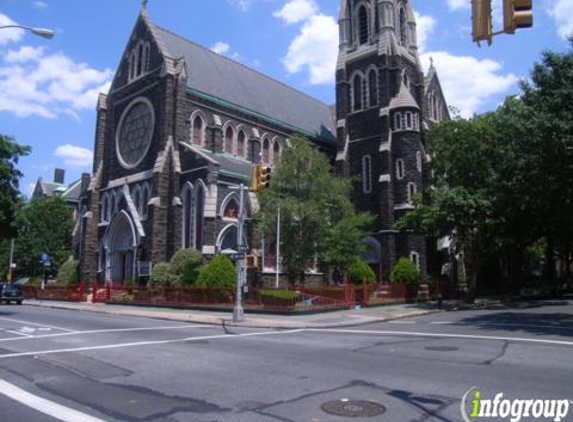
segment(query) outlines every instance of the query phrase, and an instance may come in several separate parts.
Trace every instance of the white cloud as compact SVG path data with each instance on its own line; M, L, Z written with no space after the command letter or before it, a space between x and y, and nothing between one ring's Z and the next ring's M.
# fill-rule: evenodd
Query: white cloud
M5 45L11 42L16 42L20 40L24 35L24 30L15 28L6 29L0 30L0 45ZM0 14L0 26L16 25L17 23L4 14Z
M471 6L471 2L467 0L447 0L447 4L449 8L451 11L463 9L469 9Z
M218 42L209 48L217 54L224 55L233 59L238 60L240 57L239 53L232 51L232 49L228 43L222 42Z
M294 24L306 21L318 13L319 10L315 0L291 0L285 4L281 10L277 11L272 15L275 17L284 20L288 24Z
M424 51L426 47L427 41L430 34L432 34L437 23L436 19L429 15L421 15L417 12L414 12L417 24L417 35L419 51L420 53Z
M459 109L462 116L467 118L479 111L490 101L499 101L499 96L506 94L518 82L518 77L512 73L502 74L502 63L489 59L480 60L471 56L456 56L444 51L423 53L420 58L426 70L430 64L430 58L433 58L446 99L449 105Z
M76 146L69 144L58 146L54 152L54 155L58 157L63 159L66 166L76 167L81 168L90 167L93 162L93 155L92 151L87 149Z
M48 4L46 2L39 0L38 0L34 2L34 6L35 8L40 10L44 10L48 8Z
M267 2L272 0L228 0L231 4L236 5L241 11L245 12L249 9L252 4L262 2Z
M226 43L222 42L218 42L213 45L210 49L218 54L223 55L229 52L230 50L230 45Z
M17 51L12 50L7 52L4 58L6 62L11 63L25 63L30 61L39 60L43 56L44 52L44 47L38 47L36 48L28 46L23 46Z
M300 32L291 43L289 47L286 55L282 60L287 70L291 75L306 70L309 72L309 82L314 85L333 83L335 78L335 70L338 52L338 25L336 21L332 16L327 16L322 14L318 14L311 17L302 27Z
M108 92L113 71L108 69L101 71L94 69L83 63L78 63L62 53L47 54L45 49L24 46L17 50L10 50L3 55L4 64L0 64L0 111L5 111L13 113L20 117L35 115L47 118L54 118L63 113L77 117L77 111L95 107L99 92Z
M548 3L549 7L547 11L551 17L552 16L556 23L558 28L558 33L561 38L565 40L569 37L573 35L573 0L556 0Z

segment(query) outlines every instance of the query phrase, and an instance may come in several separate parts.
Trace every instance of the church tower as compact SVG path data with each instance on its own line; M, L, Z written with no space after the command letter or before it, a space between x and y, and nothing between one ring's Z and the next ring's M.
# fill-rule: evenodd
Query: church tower
M360 211L369 211L377 217L368 237L365 241L367 248L365 258L381 280L387 280L396 261L401 257L408 257L418 265L424 278L426 274L426 237L398 232L393 225L406 213L414 209L414 196L422 193L426 177L426 150L424 130L425 78L419 61L415 18L410 0L342 0L339 18L340 30L339 56L336 70L337 120L338 149L336 158L338 171L357 180L353 194L355 205Z

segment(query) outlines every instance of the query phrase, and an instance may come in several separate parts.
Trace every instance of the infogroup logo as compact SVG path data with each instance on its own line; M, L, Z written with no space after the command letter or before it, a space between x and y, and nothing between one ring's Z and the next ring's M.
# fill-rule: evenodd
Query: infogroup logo
M478 387L471 387L464 395L461 402L461 412L463 420L467 422L484 421L488 419L496 421L508 420L511 422L521 422L524 418L557 422L564 420L568 415L572 402L568 399L505 399L503 393L498 393L494 395L493 399L483 399L482 392Z

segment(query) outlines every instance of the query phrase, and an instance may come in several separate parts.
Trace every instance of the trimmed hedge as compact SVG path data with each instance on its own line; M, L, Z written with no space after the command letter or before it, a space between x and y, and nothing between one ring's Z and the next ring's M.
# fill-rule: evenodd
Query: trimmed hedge
M262 290L258 292L262 296L263 296L282 299L296 299L299 297L299 293L295 291L289 290Z
M395 265L390 275L390 283L399 283L411 286L416 286L420 284L420 272L414 262L408 258L402 257Z
M364 262L360 260L355 260L351 265L348 271L348 275L350 280L353 284L362 284L365 279L367 283L374 284L376 281L376 276L374 272L370 266Z
M237 275L234 264L230 261L228 257L220 255L213 258L209 264L201 269L199 276L196 283L197 287L235 287Z
M172 286L176 285L178 281L178 277L172 272L170 263L160 263L154 266L152 274L149 281L149 287L166 286Z
M200 269L203 264L203 257L202 253L196 250L186 249L181 249L175 253L170 262L172 273L178 277L178 284L185 286L191 285L196 282L200 272Z
M56 280L58 285L75 285L79 283L78 271L79 265L79 261L70 259L63 263L59 269Z

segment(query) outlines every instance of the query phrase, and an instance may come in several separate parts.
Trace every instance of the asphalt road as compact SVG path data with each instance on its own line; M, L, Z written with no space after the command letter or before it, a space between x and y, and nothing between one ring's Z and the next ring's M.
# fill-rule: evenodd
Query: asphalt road
M562 301L480 311L440 313L412 319L343 329L305 330L273 330L230 328L222 326L194 325L142 318L122 317L82 312L11 305L0 307L0 421L7 422L71 421L76 422L126 421L237 422L312 422L375 421L384 422L461 421L460 402L465 392L474 386L480 388L485 399L501 392L509 398L573 399L573 303ZM357 414L382 410L373 403L384 406L386 412L373 416L347 417L353 411ZM325 410L346 412L347 416L337 416L324 412L323 405L330 403ZM573 406L565 420L573 420Z

